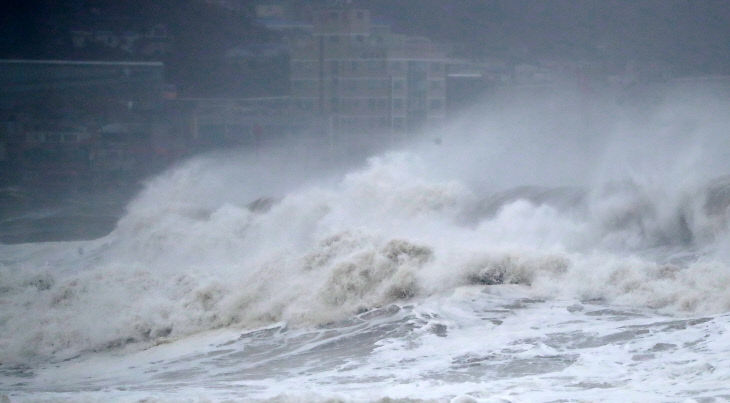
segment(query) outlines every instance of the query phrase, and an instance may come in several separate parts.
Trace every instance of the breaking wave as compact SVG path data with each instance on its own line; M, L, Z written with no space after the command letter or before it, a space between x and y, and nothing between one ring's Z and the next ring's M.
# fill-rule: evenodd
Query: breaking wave
M447 293L459 286L517 284L540 298L594 299L680 314L730 311L730 248L727 228L730 180L718 166L729 126L702 108L658 108L638 123L627 117L608 123L615 110L608 107L587 125L572 113L550 114L556 104L524 106L479 120L481 126L463 123L424 138L444 137L443 144L420 140L402 150L384 153L341 175L288 159L285 152L270 160L233 153L195 158L149 181L110 235L93 241L2 246L0 363L25 363L43 359L61 360L88 351L158 343L208 329L231 326L252 328L282 321L307 327L340 320L375 307ZM579 155L574 143L545 148L550 139L573 141L590 128L599 134L581 143L587 151ZM645 138L627 140L629 122L635 122L632 135ZM520 150L510 149L512 143L524 145ZM614 141L627 147L609 146Z

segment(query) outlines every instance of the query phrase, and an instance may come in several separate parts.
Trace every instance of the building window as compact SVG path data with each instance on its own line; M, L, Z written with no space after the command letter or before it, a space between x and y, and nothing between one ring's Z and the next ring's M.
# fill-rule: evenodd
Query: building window
M430 86L432 90L437 90L442 89L442 81L438 80L434 80L433 82L432 80Z
M402 110L404 103L402 98L394 98L393 101L393 106L395 110Z
M63 136L63 142L72 143L77 141L77 135L73 134L66 134L64 135Z
M315 71L315 64L312 62L298 62L298 68L302 71L300 72L310 73Z
M356 17L358 20L362 20L364 17L364 13L361 11L357 11L356 13Z
M431 65L431 72L434 73L440 73L441 71L442 66L441 63L437 62L432 62Z
M430 101L430 109L433 110L440 110L442 106L442 101L438 99L435 99Z
M352 61L351 64L351 70L354 72L358 70L358 62L356 61Z
M403 80L395 80L393 83L393 88L396 90L402 90L404 86Z
M404 129L405 125L404 119L399 117L400 118L394 118L393 121L393 128L399 130L400 130Z

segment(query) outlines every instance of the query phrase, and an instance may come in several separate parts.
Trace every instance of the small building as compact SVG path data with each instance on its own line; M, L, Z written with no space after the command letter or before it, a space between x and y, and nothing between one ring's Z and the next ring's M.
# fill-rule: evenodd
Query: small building
M212 98L180 98L174 102L189 105L183 109L192 110L191 135L191 147L201 150L215 148L236 146L255 147L273 144L286 140L304 141L308 139L323 140L321 133L322 126L311 116L297 111L291 97L283 96L277 97L243 98L218 99Z
M149 26L145 29L138 31L131 30L117 31L106 29L80 29L70 31L72 44L75 49L83 49L92 46L99 46L105 48L121 50L131 55L153 56L161 56L169 53L172 41L172 37L166 25L164 24L155 24Z
M88 172L89 164L89 151L92 135L88 127L67 120L51 119L38 119L23 122L21 133L23 137L18 145L19 158L16 162L22 170L22 176L25 181L48 184L62 183L71 180L77 180Z

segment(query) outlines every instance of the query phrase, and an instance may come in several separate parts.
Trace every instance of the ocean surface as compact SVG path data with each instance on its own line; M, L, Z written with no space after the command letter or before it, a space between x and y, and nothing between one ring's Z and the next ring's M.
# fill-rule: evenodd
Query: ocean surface
M725 98L683 91L641 108L567 95L560 98L506 100L463 115L446 127L429 129L360 159L332 158L333 150L285 147L254 153L236 150L196 157L146 181L143 189L127 206L111 232L71 241L0 244L0 400L5 401L170 401L381 402L626 401L730 401L730 235L728 225L730 198L730 111Z

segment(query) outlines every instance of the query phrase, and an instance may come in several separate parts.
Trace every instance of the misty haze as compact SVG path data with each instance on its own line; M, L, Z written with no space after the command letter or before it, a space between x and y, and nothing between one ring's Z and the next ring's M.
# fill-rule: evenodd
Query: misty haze
M0 20L0 401L261 401L265 402L728 401L730 395L730 97L730 1L521 0L71 0L59 2L30 0L3 4Z

